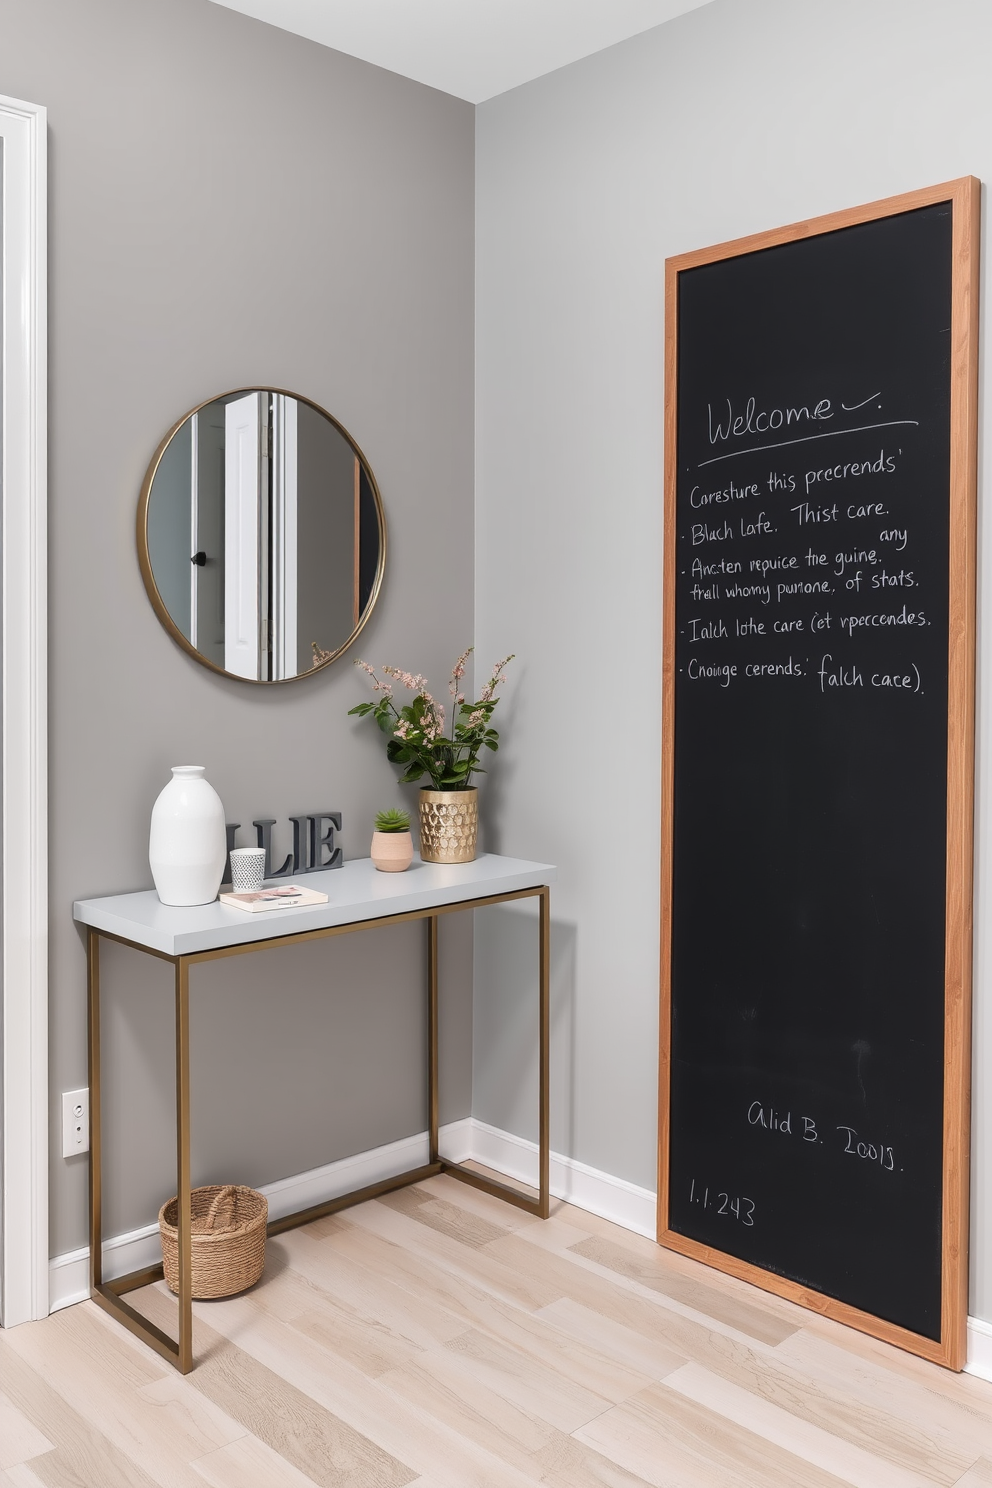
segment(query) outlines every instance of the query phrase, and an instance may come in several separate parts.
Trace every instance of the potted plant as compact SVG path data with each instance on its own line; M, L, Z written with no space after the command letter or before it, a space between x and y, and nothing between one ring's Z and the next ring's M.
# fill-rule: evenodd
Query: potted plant
M410 865L414 856L409 813L395 808L389 808L376 814L371 847L371 858L378 871L393 872L405 871Z
M398 707L392 695L392 683L380 680L371 665L361 660L355 663L368 674L379 700L359 704L348 712L352 715L371 715L387 738L387 759L405 767L400 783L415 783L428 776L430 784L421 788L419 808L422 861L448 863L472 861L476 856L478 821L477 791L470 778L483 770L478 760L482 749L497 751L499 735L490 722L498 700L496 693L512 655L497 663L478 700L469 704L460 688L472 647L457 659L450 678L451 713L450 728L446 728L445 707L430 694L426 678L386 666L381 670L413 694L411 701Z

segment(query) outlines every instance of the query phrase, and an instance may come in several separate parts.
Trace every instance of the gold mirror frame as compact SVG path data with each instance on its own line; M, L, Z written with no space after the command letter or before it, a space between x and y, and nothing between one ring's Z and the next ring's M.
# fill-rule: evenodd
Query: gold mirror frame
M372 469L361 448L340 421L311 399L284 389L253 385L234 389L203 400L178 419L162 439L148 467L140 490L136 521L136 537L139 566L148 597L161 624L176 644L203 666L222 677L255 685L278 686L302 680L326 669L352 645L364 627L378 600L384 575L387 541L385 517L381 495ZM176 624L162 598L152 572L148 540L148 507L154 480L163 456L171 441L190 418L217 401L254 392L279 394L307 405L331 424L352 448L368 481L374 499L379 539L378 563L368 602L356 625L344 643L318 664L287 678L263 679L239 676L218 666L194 647Z

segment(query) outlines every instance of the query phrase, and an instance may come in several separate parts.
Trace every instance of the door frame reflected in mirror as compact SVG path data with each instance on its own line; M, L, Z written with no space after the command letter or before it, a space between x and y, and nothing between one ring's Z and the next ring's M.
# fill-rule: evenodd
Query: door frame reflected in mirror
M148 597L161 624L177 645L200 664L220 676L256 685L275 686L303 679L323 671L352 645L368 621L381 592L386 556L386 523L381 495L370 465L359 445L340 421L311 399L285 389L252 385L233 389L201 401L175 422L158 445L141 485L136 516L136 537L139 567ZM280 396L306 405L323 418L338 432L354 452L358 468L366 479L374 504L378 533L378 560L368 599L346 640L334 650L320 653L321 659L309 668L284 677L260 678L238 674L219 665L203 653L178 625L167 607L154 577L149 546L148 523L149 505L156 475L166 452L176 435L199 413L213 405L255 393ZM199 564L202 555L190 553L191 562Z

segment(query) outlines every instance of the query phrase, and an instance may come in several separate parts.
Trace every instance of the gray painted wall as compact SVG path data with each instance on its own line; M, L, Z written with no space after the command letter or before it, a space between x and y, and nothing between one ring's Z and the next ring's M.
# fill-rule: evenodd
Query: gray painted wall
M717 0L693 13L484 104L477 114L477 644L482 658L514 650L522 658L495 806L500 848L561 865L553 902L557 956L552 1147L652 1190L655 1186L657 1037L663 403L663 275L666 256L962 175L992 178L992 6L977 0ZM977 923L972 1312L992 1320L992 1058L990 764L992 689L988 684L992 534L981 521ZM476 1053L475 1115L530 1136L521 1094L525 1041L510 1036ZM475 967L479 1036L496 1004L509 1031L525 1016L524 988L498 979L480 928Z
M384 594L354 653L442 677L473 633L473 108L445 95L200 0L0 0L0 92L48 105L51 179L51 1037L53 1254L85 1244L85 1159L61 1159L59 1093L86 1083L84 949L71 917L72 899L148 886L147 837L150 808L173 763L202 762L233 821L335 807L344 811L346 856L367 856L374 810L402 800L377 735L345 714L367 692L347 659L314 679L266 689L213 676L183 654L159 626L144 593L135 556L134 513L141 478L163 432L194 403L237 386L268 384L304 393L337 415L366 452L383 493L391 542ZM195 976L195 1176L265 1181L424 1128L422 980L417 932L401 926L275 963L271 953ZM124 954L108 958L111 1130L109 1224L143 1224L173 1188L169 993L153 965ZM468 1112L470 1003L462 999L459 1075L447 1089L446 1118ZM457 970L466 989L470 953L462 930Z

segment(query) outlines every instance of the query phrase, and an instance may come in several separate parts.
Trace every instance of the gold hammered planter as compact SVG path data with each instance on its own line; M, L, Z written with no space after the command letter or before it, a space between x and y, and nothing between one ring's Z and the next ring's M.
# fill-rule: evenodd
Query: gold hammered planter
M421 788L419 805L420 825L420 854L422 861L437 863L457 863L474 861L476 854L478 827L478 793L476 787L458 791L438 791Z

